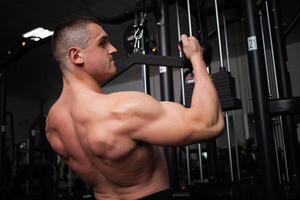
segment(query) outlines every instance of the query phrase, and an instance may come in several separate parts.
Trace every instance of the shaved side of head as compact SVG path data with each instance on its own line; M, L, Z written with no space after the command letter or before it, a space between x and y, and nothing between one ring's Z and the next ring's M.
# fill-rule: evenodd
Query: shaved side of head
M72 18L65 21L56 26L52 39L51 43L52 53L55 59L59 62L61 67L64 67L66 63L68 55L68 49L72 47L86 48L89 37L89 33L88 24L93 23L100 24L98 20L94 18L85 16L81 16L81 17Z

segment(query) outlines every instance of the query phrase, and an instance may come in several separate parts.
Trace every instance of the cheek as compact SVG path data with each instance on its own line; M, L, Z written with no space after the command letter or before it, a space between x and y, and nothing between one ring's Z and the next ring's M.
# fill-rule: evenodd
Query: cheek
M106 69L111 67L111 62L108 56L105 56L103 52L95 51L91 52L90 53L86 63L89 68L95 73L98 73Z
M97 67L95 68L101 67L104 63L105 65L105 62L101 56L93 55L91 55L89 59L88 64L93 67Z

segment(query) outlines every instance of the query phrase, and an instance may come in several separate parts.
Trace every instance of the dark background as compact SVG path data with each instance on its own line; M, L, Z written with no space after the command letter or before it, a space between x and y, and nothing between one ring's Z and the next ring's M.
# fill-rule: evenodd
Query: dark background
M37 27L43 27L51 30L57 23L68 16L83 15L101 16L109 18L121 15L125 15L135 9L135 0L43 0L2 0L0 3L0 18L2 21L0 35L0 61L6 60L7 52L20 44L20 39L22 34ZM5 67L9 68L8 95L16 97L29 98L38 98L42 100L47 100L57 96L60 89L60 74L56 63L52 58L49 45L49 42L31 49L16 61L11 64L2 64L1 68ZM103 23L104 27L109 34L114 45L119 49L119 53L116 59L118 64L126 56L123 52L122 37L122 33L129 24L125 22L116 24L111 24ZM286 0L281 2L283 20L287 25L300 9L300 1L296 0ZM300 38L300 26L297 26L287 38L287 44L292 43L299 42Z

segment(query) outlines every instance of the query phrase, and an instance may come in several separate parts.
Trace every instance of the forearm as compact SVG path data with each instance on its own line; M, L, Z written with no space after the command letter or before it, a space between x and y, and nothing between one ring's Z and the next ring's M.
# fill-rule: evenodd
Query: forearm
M196 55L193 57L191 57L191 62L193 66L194 74L194 79L195 83L191 102L191 106L190 111L196 123L201 123L205 126L203 127L217 131L221 128L222 129L223 118L221 109L217 93L209 75L207 72L206 66L204 61L200 55ZM215 126L220 126L220 128L217 127L215 130Z
M210 81L210 77L208 73L207 72L206 65L201 55L199 54L192 56L190 60L192 64L193 68L195 84L195 86L198 85L196 86L203 84L200 82L204 82Z

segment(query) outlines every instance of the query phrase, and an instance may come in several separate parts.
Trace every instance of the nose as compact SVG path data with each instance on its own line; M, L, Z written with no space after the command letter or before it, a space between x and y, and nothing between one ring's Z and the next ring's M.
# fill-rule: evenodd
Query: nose
M117 52L117 50L110 42L109 54L113 54Z

